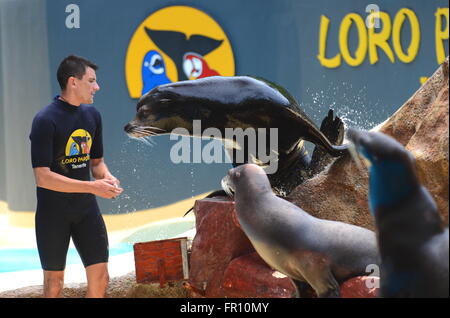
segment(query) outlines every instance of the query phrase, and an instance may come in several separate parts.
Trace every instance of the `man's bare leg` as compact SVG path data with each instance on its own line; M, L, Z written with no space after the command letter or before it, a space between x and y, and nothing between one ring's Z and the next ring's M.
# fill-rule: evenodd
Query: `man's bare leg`
M88 286L87 291L86 298L101 298L105 297L106 290L109 282L108 263L99 263L86 267L86 271Z
M64 271L45 271L44 269L44 295L42 295L46 298L56 298L61 297L62 292L64 284Z

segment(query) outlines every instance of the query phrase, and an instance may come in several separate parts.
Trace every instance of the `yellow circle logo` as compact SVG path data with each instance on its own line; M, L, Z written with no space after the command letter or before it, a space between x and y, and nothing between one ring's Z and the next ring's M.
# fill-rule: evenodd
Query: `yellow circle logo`
M156 11L146 18L138 27L131 38L126 55L125 68L126 81L130 96L137 99L156 86L167 83L216 75L235 76L235 66L233 53L231 45L225 33L217 22L207 14L197 9L186 6L171 6Z
M87 130L81 129L76 129L71 135L67 142L65 152L66 156L72 156L90 154L90 150L92 145L92 140L91 136Z

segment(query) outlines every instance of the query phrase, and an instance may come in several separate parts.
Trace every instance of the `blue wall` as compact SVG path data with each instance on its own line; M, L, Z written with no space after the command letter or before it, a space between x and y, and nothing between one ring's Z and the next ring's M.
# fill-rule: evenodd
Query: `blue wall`
M129 42L136 28L151 14L161 8L173 5L186 5L199 9L211 16L220 25L227 35L233 49L237 75L255 75L264 77L280 84L288 89L304 107L306 112L318 125L331 106L343 118L348 126L369 129L383 121L400 107L420 86L419 77L431 76L438 66L435 54L435 13L438 7L448 7L448 2L439 0L375 1L379 8L389 14L392 21L400 8L408 8L414 11L420 23L421 39L418 55L411 63L406 64L397 59L392 64L383 52L379 51L380 61L371 66L368 55L360 66L354 67L345 64L333 69L323 67L317 59L321 16L325 15L330 21L327 44L327 56L333 56L339 52L339 25L346 15L353 12L366 19L366 6L372 2L353 0L243 0L187 0L183 1L145 0L113 1L101 0L46 0L50 75L55 73L59 62L67 55L73 53L87 57L101 66L97 74L101 90L96 96L95 106L102 113L104 125L105 159L113 173L121 180L126 194L114 201L100 200L104 213L120 213L156 207L219 188L220 180L229 168L229 164L172 164L169 157L170 148L175 142L164 136L155 138L156 145L152 147L128 138L123 131L123 126L134 117L136 101L129 96L125 80L125 57ZM80 28L68 29L65 24L66 16L66 6L73 3L80 7ZM357 32L354 27L350 30L348 42L352 53L358 44ZM409 24L405 22L401 36L403 47L407 48L410 37ZM52 92L55 96L59 91L56 76L52 75ZM444 47L448 55L448 39Z

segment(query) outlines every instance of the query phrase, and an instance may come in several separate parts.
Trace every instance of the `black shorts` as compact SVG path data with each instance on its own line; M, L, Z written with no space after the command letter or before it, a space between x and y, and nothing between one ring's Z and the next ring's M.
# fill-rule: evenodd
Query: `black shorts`
M40 188L38 188L38 201L35 219L37 245L42 268L48 271L61 271L65 269L67 253L71 237L85 267L99 263L108 262L109 253L108 240L106 228L103 218L99 210L95 196L91 194L70 194L60 193Z

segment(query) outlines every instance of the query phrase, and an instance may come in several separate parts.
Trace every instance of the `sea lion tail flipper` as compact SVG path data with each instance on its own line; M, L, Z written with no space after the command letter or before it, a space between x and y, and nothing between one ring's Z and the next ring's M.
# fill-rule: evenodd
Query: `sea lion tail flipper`
M332 109L330 109L327 115L323 120L320 127L320 130L330 142L331 144L336 145L341 145L344 139L344 135L345 131L344 128L344 124L338 116L334 117L334 113Z
M330 109L327 115L323 120L320 127L320 132L330 141L332 148L336 154L331 154L329 150L327 150L320 146L316 146L314 150L312 155L310 167L311 175L315 175L324 169L333 159L337 154L343 152L347 151L347 146L341 146L344 139L345 130L344 129L344 124L341 119L337 116L335 117L332 109Z

